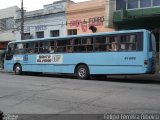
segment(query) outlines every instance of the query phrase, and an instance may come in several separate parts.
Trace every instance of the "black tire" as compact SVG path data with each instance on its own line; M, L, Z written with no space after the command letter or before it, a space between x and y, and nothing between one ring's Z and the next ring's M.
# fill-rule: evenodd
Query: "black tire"
M79 65L76 69L75 73L77 78L79 79L83 79L84 80L89 79L90 75L89 74L89 70L87 66L85 65Z
M22 68L20 64L16 64L14 67L14 71L15 75L19 75L22 74Z

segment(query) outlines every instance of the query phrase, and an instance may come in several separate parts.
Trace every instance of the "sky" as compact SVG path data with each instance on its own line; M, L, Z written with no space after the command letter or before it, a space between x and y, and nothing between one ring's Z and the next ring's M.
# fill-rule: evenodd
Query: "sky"
M59 1L57 0L23 0L24 4L24 9L28 11L31 11L41 9L43 8L43 5L50 4L56 1ZM18 5L16 6L21 7L21 0L0 0L0 9L2 9L13 6ZM72 0L75 2L79 2L86 1L88 0Z

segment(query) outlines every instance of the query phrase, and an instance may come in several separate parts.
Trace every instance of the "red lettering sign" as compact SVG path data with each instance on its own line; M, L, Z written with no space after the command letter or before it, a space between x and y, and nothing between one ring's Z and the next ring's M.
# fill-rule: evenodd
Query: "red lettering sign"
M69 22L70 27L81 27L81 28L83 32L87 32L88 28L91 26L103 26L104 20L104 16L100 17L89 18L87 22L84 18L84 20L76 19L78 20L73 20Z

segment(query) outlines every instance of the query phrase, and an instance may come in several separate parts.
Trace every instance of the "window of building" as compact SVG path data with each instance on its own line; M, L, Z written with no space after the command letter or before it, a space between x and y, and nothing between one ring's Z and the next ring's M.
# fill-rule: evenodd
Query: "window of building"
M127 7L128 5L128 9L131 9L138 8L138 0L128 0Z
M24 33L24 40L29 39L31 39L32 38L30 34L31 33Z
M160 0L152 0L153 2L153 6L160 6Z
M126 9L126 0L116 0L116 10Z
M51 30L50 32L50 36L52 37L56 37L59 36L59 30Z
M77 29L69 29L68 31L68 35L77 35Z
M116 10L126 9L130 9L143 8L155 6L160 6L160 0L116 0Z
M15 24L14 18L7 18L3 19L0 19L0 30L9 30L14 28L14 24Z
M38 38L44 38L44 31L39 31L41 32L36 32L37 39Z
M140 7L142 8L147 7L151 7L151 0L140 0Z

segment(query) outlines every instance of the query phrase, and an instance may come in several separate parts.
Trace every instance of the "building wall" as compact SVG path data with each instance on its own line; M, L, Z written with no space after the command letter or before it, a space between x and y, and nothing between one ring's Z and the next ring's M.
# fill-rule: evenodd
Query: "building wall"
M54 2L53 4L44 5L44 7L43 9L29 12L25 12L24 27L24 33L30 33L31 37L29 38L37 38L36 33L37 32L44 31L44 37L49 37L51 36L50 31L53 30L59 30L59 35L61 36L66 35L66 17L65 12L66 8L66 4L65 0L61 0L63 1ZM17 13L17 18L16 22L17 26L20 26L20 17L21 19L20 13ZM21 39L20 35L20 31L16 31L16 39L19 40Z
M105 27L112 28L114 28L113 21L113 13L115 10L116 5L116 1L114 0L106 0L105 3Z
M67 30L73 29L77 29L77 34L93 33L92 32L89 28L92 25L96 27L97 28L97 32L113 31L113 29L109 28L105 28L105 0L94 0L90 1L82 2L78 3L74 3L68 2L66 11L67 19Z
M6 48L6 44L11 41L15 40L15 35L13 31L14 31L15 24L15 20L13 19L15 19L16 11L20 10L19 9L17 6L13 6L13 7L6 8L4 9L0 9L0 49L4 49Z
M20 9L16 6L13 6L8 8L2 9L0 9L0 19L6 18L15 17L16 14L15 14L17 10L18 10Z

